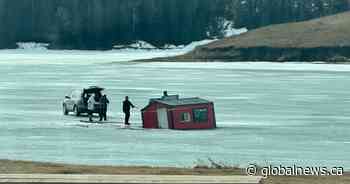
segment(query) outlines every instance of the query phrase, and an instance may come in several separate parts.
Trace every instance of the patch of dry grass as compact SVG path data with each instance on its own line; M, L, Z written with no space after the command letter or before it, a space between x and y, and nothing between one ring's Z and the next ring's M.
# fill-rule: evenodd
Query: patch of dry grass
M214 176L231 175L245 175L244 169L237 168L239 167L223 165L213 161L208 165L197 165L193 168L184 168L162 167L137 167L129 166L131 167L115 166L95 166L81 165L59 164L38 162L22 161L0 160L0 174L131 174L154 175L152 174L169 175L210 175ZM331 176L327 177L313 176L297 176L293 177L279 176L270 177L262 181L262 184L350 184L350 174L347 173L343 176Z
M233 168L224 168L220 169L216 168L208 168L202 167L192 168L157 167L137 166L97 166L81 165L59 164L48 163L38 162L22 161L0 160L0 174L31 174L35 173L50 174L150 174L173 175L234 175L240 175L244 174L243 169Z
M250 31L247 33L239 36L228 38L214 42L202 47L203 48L211 49L222 48L228 48L233 47L238 48L261 47L284 48L304 48L325 47L329 47L350 46L350 12L344 13L303 22L291 23L277 25L273 25Z

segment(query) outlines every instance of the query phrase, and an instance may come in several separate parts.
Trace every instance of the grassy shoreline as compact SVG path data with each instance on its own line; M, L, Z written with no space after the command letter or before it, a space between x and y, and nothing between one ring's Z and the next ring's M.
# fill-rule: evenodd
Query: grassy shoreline
M0 160L0 174L72 174L129 174L134 175L138 174L155 175L206 175L214 176L241 175L245 175L245 169L233 167L231 168L214 168L202 167L186 168L164 167L135 166L99 166L81 165L65 164L42 162L23 161L7 160ZM263 179L262 184L333 184L331 183L343 184L350 183L350 173L348 172L341 176L274 176Z
M10 160L0 160L0 174L32 174L36 173L49 174L118 174L143 174L182 175L203 175L201 174L210 175L244 175L245 173L243 169L237 168L229 168L219 169L202 167L188 168L164 167L138 166L123 166L101 165L87 165L65 164L61 163L39 162L28 161Z

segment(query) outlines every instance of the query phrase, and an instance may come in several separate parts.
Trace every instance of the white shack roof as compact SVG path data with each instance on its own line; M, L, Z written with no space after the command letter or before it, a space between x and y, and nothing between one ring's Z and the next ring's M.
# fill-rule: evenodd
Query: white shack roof
M152 101L156 101L156 102L172 106L188 105L203 104L212 103L209 101L198 97L188 98L179 98L179 96L177 95L171 95L169 96L164 96L161 98L155 99L151 99L151 103Z

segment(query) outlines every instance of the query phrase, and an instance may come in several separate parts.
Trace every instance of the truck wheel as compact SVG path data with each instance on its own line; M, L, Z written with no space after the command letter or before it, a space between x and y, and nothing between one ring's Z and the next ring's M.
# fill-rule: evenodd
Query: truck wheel
M64 115L68 115L69 112L68 111L65 104L63 106L63 113Z
M77 106L74 106L74 110L75 116L80 116L80 114L79 110Z

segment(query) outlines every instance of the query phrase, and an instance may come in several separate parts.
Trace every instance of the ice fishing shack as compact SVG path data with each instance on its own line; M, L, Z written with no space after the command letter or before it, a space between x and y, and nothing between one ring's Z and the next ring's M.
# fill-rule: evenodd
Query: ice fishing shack
M179 130L196 129L212 129L216 128L216 122L215 115L214 106L213 102L203 99L197 97L191 98L179 98L179 95L168 95L165 91L163 97L154 99L150 99L149 103L146 107L141 110L143 124L143 128L152 128L175 129Z

